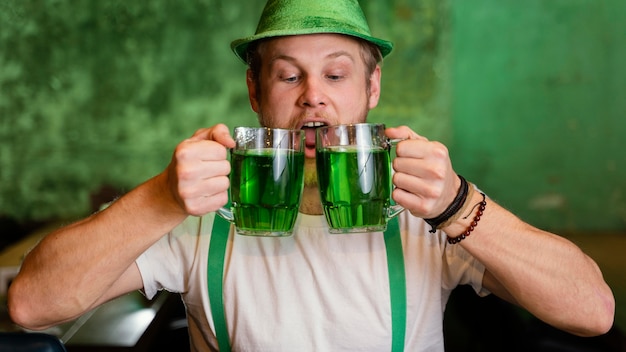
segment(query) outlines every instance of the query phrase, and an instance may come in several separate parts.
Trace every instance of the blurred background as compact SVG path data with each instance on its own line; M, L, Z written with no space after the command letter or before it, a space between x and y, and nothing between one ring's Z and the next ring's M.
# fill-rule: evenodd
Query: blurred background
M527 221L543 228L572 231L620 231L626 228L626 156L624 149L626 98L626 4L620 0L495 1L495 0L362 1L374 34L395 41L395 51L384 61L382 101L369 118L390 125L407 124L423 135L448 144L456 170ZM130 2L124 1L0 0L0 216L23 222L82 216L91 210L91 197L104 189L122 193L165 168L175 145L199 128L225 121L229 126L258 124L249 106L244 81L245 67L229 50L229 41L253 33L263 2L211 0Z
M533 225L566 234L575 234L582 243L593 242L597 236L626 239L626 64L626 3L622 0L417 0L363 1L362 5L374 35L394 41L396 47L383 65L383 94L379 106L370 113L370 121L408 125L421 134L447 144L456 170L500 203ZM243 0L141 1L0 0L0 227L2 242L12 242L43 224L74 219L89 214L103 202L119 196L160 171L168 164L175 145L199 128L223 122L230 126L258 124L249 106L245 84L245 66L230 52L230 41L253 33L264 2ZM605 263L626 270L626 265L605 259ZM625 248L607 244L607 248L621 254ZM593 253L598 262L606 256L601 250Z
M479 185L489 195L531 223L552 230L619 231L626 229L626 156L624 149L626 98L626 2L619 0L571 0L539 1L451 0L361 1L375 35L395 41L395 50L384 62L382 100L369 119L391 125L405 124L431 139L448 144L456 170ZM263 2L210 0L129 2L125 1L0 0L0 218L22 224L83 216L92 211L92 201L123 193L165 168L176 144L199 128L225 121L229 126L258 124L248 104L244 79L245 67L229 50L229 41L253 33Z

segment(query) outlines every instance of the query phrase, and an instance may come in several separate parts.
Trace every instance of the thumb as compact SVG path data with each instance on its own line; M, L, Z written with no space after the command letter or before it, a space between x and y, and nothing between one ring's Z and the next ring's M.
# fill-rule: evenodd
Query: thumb
M228 127L224 124L218 124L210 128L201 129L195 132L191 139L194 140L211 140L219 143L223 145L228 148L232 148L236 145L234 140L231 135Z

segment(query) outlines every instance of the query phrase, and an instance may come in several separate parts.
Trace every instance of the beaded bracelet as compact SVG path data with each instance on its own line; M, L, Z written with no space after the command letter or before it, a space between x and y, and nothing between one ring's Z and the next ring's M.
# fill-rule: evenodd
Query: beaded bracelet
M457 193L457 194L452 202L438 217L432 218L424 219L431 227L430 233L435 233L437 228L443 223L444 223L451 217L457 213L463 206L467 198L468 191L469 187L468 183L464 177L460 175L457 175L461 181L461 184Z
M470 235L471 233L477 226L483 214L486 207L486 198L485 194L481 192L483 198L481 202L477 203L474 207L478 206L478 210L467 230L457 237L453 238L454 237L447 236L447 242L450 244L456 244L460 242Z

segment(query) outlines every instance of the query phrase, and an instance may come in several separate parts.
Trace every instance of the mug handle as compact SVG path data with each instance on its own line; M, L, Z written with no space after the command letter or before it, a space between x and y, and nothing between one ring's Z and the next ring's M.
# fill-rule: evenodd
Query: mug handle
M226 206L222 207L216 211L219 216L220 216L231 223L234 223L234 216L232 210L229 208L226 207L231 204L230 203L229 201Z
M404 207L398 204L394 204L389 207L386 216L386 221L388 221L403 212L405 209ZM400 138L398 139L388 139L387 142L388 147L389 151L394 147L400 142L406 140L406 138ZM393 201L392 198L391 201Z
M230 192L230 174L229 176L229 180L228 199L226 204L215 212L224 219L234 224L234 215L232 211L231 205ZM231 156L233 149L234 148L227 148L228 150L228 157L230 163L230 161Z

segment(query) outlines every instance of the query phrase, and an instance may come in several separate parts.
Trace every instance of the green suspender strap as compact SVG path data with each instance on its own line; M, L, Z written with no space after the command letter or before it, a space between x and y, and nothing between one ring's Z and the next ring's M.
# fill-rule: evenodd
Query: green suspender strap
M398 218L397 216L389 220L387 228L384 234L386 248L390 290L390 297L392 320L392 352L399 352L404 350L406 327L406 315L407 311L406 304L406 282L403 250Z
M391 310L392 316L392 352L399 352L404 350L404 345L406 329L406 284L403 251L397 216L389 221L387 229L384 234L384 238L386 247L389 277ZM207 273L208 291L215 330L220 351L231 351L230 342L226 322L223 303L223 284L225 252L231 223L215 214L209 249L208 268Z
M230 223L219 215L215 214L209 248L208 257L207 279L208 291L211 309L219 350L227 352L231 350L223 303L223 282L224 272L225 252L228 240L230 228Z

